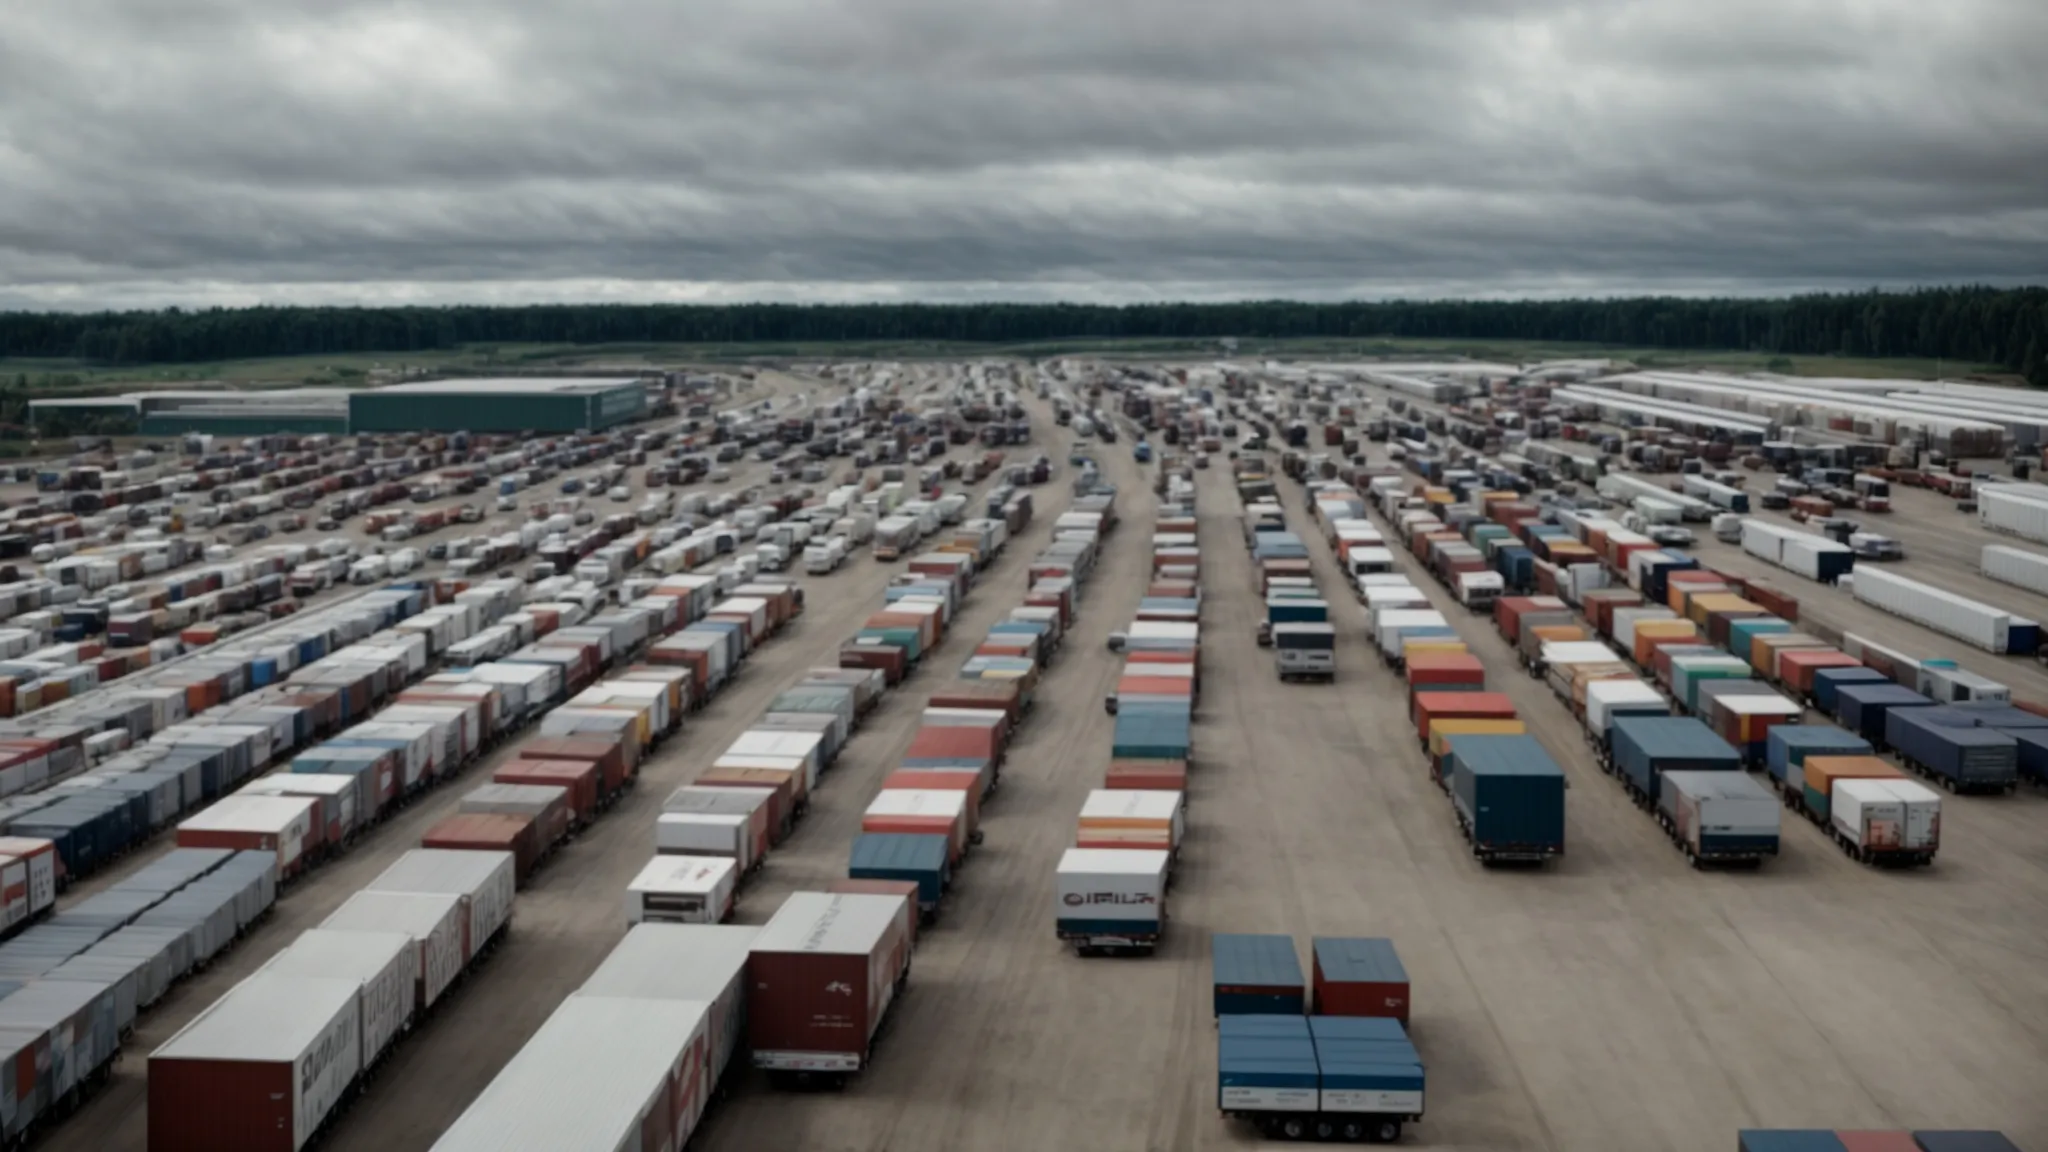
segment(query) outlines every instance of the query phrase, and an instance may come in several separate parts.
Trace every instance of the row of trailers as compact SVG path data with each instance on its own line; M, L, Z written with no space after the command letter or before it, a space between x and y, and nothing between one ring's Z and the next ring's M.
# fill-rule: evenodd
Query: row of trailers
M324 845L368 829L348 823L356 812L372 812L385 783L406 780L416 760L439 782L451 781L488 749L467 739L473 725L504 744L523 727L535 726L486 781L462 797L457 812L423 832L420 844L150 1054L148 1136L153 1149L238 1149L299 1148L354 1099L400 1038L425 1023L509 932L516 892L559 845L583 832L633 784L646 757L729 679L754 646L772 637L797 609L795 589L786 585L760 614L710 599L708 585L684 579L638 598L631 628L606 613L550 632L507 659L436 673L403 692L371 722L311 748L257 781L263 798L301 805L308 840ZM694 644L717 660L637 663L662 645L672 652Z

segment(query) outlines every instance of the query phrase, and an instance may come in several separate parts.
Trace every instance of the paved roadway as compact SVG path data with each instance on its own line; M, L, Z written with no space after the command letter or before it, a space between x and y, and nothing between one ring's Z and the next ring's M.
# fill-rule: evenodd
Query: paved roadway
M331 1127L328 1148L424 1148L471 1101L562 1000L582 982L625 932L624 888L653 852L652 826L664 797L705 768L809 667L834 665L838 647L865 616L881 607L883 587L901 567L877 563L865 549L830 577L802 577L808 608L793 625L754 653L738 677L642 768L641 784L628 798L544 865L517 901L513 937L378 1068L363 1097ZM312 873L283 894L273 914L209 970L183 983L141 1019L113 1082L55 1130L45 1146L54 1149L142 1149L146 1141L146 1054L382 871L430 826L455 810L462 794L512 754L507 748L366 835L348 855ZM805 822L742 894L739 919L764 922L788 891L843 873L845 856L861 811L916 729L919 702L960 663L991 624L1023 595L1025 564L1050 539L1052 519L1068 504L1068 490L1058 482L1034 490L1039 515L984 580L928 671L886 699L822 784Z
M1569 774L1569 856L1546 872L1482 871L1471 858L1415 744L1399 682L1369 651L1360 607L1338 594L1340 680L1333 686L1281 685L1252 637L1260 606L1224 472L1202 473L1206 677L1186 847L1172 898L1170 940L1151 960L1077 959L1052 937L1052 869L1107 758L1112 723L1100 706L1119 669L1102 640L1126 622L1143 590L1152 502L1123 444L1101 454L1125 515L983 818L987 842L968 859L939 924L922 936L910 993L895 1009L871 1069L842 1094L781 1094L746 1072L697 1136L699 1149L1218 1149L1260 1145L1251 1132L1216 1116L1207 936L1218 931L1387 935L1399 944L1415 986L1414 1035L1431 1072L1430 1114L1408 1141L1437 1148L1721 1152L1739 1126L1996 1127L2025 1145L2048 1145L2048 1119L2036 1085L2048 1056L2048 982L2037 961L2048 949L2048 801L2036 796L1950 799L1942 860L1923 873L1877 873L1848 862L1809 825L1787 824L1785 854L1758 873L1696 873L1589 758L1572 718L1541 683L1521 675L1487 621L1461 613L1404 558ZM331 1134L335 1149L424 1149L623 933L622 888L649 852L648 827L664 793L694 775L802 669L823 662L879 595L888 573L865 556L835 576L807 582L809 611L651 763L636 795L548 865L520 900L514 939L394 1056ZM840 876L861 808L912 736L921 701L1023 590L1023 568L1065 500L1064 476L1039 491L1040 518L983 582L927 670L885 701L828 776L806 822L742 896L739 920L762 922L787 892ZM367 880L452 804L455 789L407 813L349 858L294 889L259 933L152 1013L129 1050L136 1057ZM141 1148L141 1060L132 1058L115 1085L60 1131L53 1148ZM1329 550L1313 541L1320 577L1337 592ZM1282 485L1298 527L1308 525L1299 489Z

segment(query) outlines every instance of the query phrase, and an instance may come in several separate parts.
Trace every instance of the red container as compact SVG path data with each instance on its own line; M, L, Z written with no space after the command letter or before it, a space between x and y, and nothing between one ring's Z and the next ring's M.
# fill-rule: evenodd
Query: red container
M843 894L876 895L899 897L905 900L910 912L910 925L911 941L914 946L921 915L919 908L919 885L914 881L871 878L843 878L832 881L825 888L828 893Z
M1191 679L1183 677L1146 676L1140 673L1125 675L1119 679L1116 690L1118 696L1147 696L1192 697L1193 685Z
M901 683L908 671L907 653L903 648L892 645L849 644L839 650L838 666L844 668L874 669L882 671L886 685L893 687Z
M1105 771L1104 788L1114 790L1145 790L1186 792L1188 773L1187 762L1176 760L1112 760Z
M1812 692L1816 672L1822 668L1837 667L1857 667L1861 664L1857 659L1832 648L1788 648L1777 653L1779 677L1786 686L1801 694L1808 694Z
M967 727L929 727L921 727L904 755L904 759L943 759L957 757L979 757L995 764L1000 762L1003 748L999 734L995 730Z
M1009 657L1028 659L1036 663L1040 658L1037 641L1034 637L1020 639L992 638L985 640L976 647L973 654L978 656Z
M527 760L566 760L596 764L600 773L601 795L609 796L623 788L627 778L628 760L624 741L616 739L537 737L524 743L516 752L517 758Z
M708 693L710 669L710 657L707 651L685 647L664 647L658 644L647 651L646 659L653 664L685 668L689 670L692 678L692 700L704 700Z
M1405 673L1408 683L1417 691L1439 685L1483 686L1485 682L1484 664L1479 657L1466 653L1443 653L1423 652L1408 658L1405 663Z
M1415 693L1412 711L1419 736L1426 742L1433 722L1442 719L1517 719L1517 714L1512 702L1505 694L1489 692L1451 691L1434 691Z
M1124 657L1127 666L1150 664L1166 664L1181 665L1198 664L1196 653L1189 651L1144 650L1127 652ZM1199 678L1199 666L1195 673ZM1133 669L1133 674L1139 674Z
M1394 1018L1406 1025L1409 1021L1411 993L1409 982L1350 980L1337 979L1325 972L1321 956L1314 954L1312 976L1312 1015Z
M872 1040L897 992L897 982L908 975L911 952L911 905L886 896L800 892L792 894L754 939L748 962L747 1040L757 1066L774 1071L855 1072L866 1064Z
M1062 632L1072 626L1072 600L1071 589L1066 588L1054 589L1035 587L1026 594L1023 604L1030 607L1056 607L1060 613Z
M1555 612L1569 609L1561 599L1552 596L1536 597L1503 597L1495 601L1495 620L1497 628L1510 644L1519 644L1522 617L1534 613Z
M494 783L550 786L566 788L571 818L577 824L588 822L595 813L598 802L601 772L597 763L570 760L518 759L505 764L493 774Z
M1768 584L1749 582L1745 596L1772 614L1791 623L1798 623L1798 599Z
M540 856L542 845L540 830L531 817L493 813L469 813L450 816L428 829L421 837L421 847L471 851L504 851L514 855L515 881L523 885Z

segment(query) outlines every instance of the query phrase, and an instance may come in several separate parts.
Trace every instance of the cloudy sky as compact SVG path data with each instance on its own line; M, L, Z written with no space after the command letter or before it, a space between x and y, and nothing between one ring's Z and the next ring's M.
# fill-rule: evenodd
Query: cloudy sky
M1098 299L1688 292L2048 279L2048 0L519 0L8 0L0 6L0 307L96 307L170 303L963 298Z

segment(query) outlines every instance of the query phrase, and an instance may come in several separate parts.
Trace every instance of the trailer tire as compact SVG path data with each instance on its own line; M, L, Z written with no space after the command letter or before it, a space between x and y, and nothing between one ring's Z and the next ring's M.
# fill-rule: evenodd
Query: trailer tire
M1302 1140L1308 1132L1308 1125L1303 1121L1296 1118L1289 1118L1280 1121L1277 1126L1279 1133L1283 1138L1291 1140Z
M1385 1143L1392 1143L1398 1141L1401 1132L1402 1124L1397 1120L1383 1120L1375 1123L1372 1130L1371 1137L1374 1142Z
M1351 1120L1343 1123L1340 1128L1339 1138L1344 1141L1353 1143L1362 1142L1367 1138L1368 1133L1366 1127L1361 1121Z

